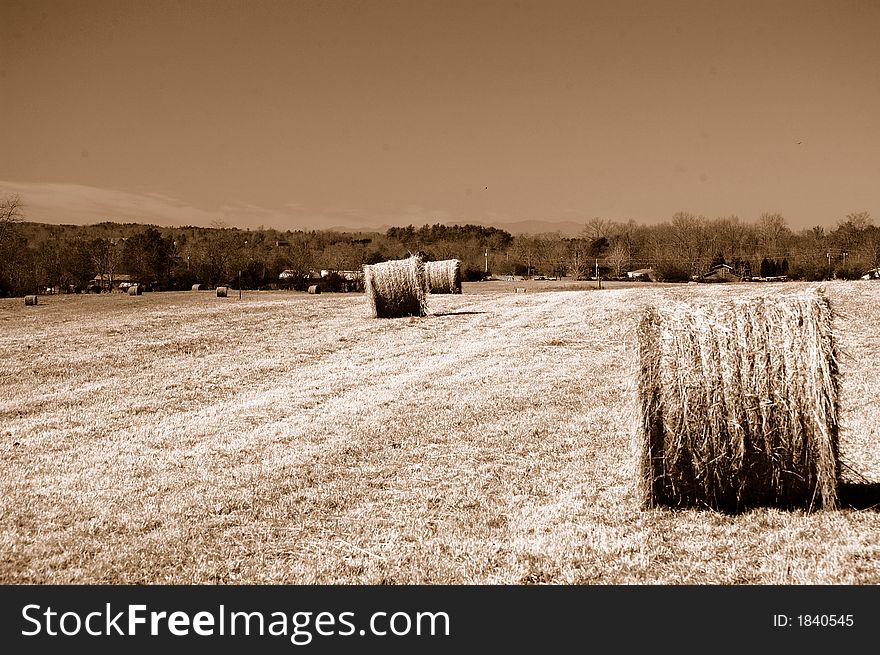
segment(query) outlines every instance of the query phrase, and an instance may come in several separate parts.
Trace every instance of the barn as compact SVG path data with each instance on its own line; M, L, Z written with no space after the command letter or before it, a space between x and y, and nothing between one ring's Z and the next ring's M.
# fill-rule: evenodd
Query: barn
M742 278L734 272L733 268L726 264L719 264L711 268L709 272L700 277L698 281L705 282L741 282Z

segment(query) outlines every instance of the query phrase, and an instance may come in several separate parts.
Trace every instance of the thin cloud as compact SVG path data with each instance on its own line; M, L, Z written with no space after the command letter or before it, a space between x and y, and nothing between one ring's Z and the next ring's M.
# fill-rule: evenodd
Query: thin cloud
M158 193L135 193L76 184L0 181L0 193L16 193L23 199L25 219L37 222L87 224L105 221L141 223L164 225L207 225L218 218L218 213L191 206L183 201Z
M242 201L224 204L214 209L197 208L183 200L155 191L139 193L77 184L0 181L0 194L18 194L23 201L26 220L56 224L92 224L105 221L173 226L192 225L209 227L221 222L231 227L246 228L262 227L283 230L310 230L337 227L357 229L373 229L381 225L416 223L421 224L428 221L428 216L415 207L409 207L396 213L378 216L357 207L335 207L324 210L311 210L301 203L291 202L280 208L266 207Z
M341 229L364 231L383 231L390 226L464 223L487 224L501 224L524 219L502 213L489 211L478 213L426 207L418 204L411 204L398 208L390 207L380 211L371 211L355 206L338 205L316 210L293 200L276 209L242 201L227 203L211 209L194 206L181 199L154 191L138 193L78 184L0 181L0 194L17 193L23 201L26 220L54 224L92 224L108 221L112 222L149 224L167 227L188 225L210 227L221 223L230 227L255 229L302 230Z

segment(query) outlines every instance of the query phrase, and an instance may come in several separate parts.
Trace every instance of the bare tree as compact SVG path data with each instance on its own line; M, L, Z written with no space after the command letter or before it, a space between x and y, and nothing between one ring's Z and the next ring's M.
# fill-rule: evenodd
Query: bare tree
M815 281L825 279L830 276L827 257L829 243L829 239L823 227L818 226L801 230L796 236L792 253L793 265L791 271L794 278Z
M443 239L435 242L430 245L430 252L435 260L458 259L459 244L452 240L447 240Z
M0 201L0 246L2 246L7 233L12 224L23 219L23 204L18 194L9 194Z
M614 269L616 277L621 277L623 267L629 263L631 254L629 246L624 238L616 238L606 253L606 262Z
M332 270L354 270L361 262L361 253L357 247L349 241L342 241L327 245L321 254L320 260L324 266Z
M114 277L118 271L121 258L121 248L117 247L117 241L109 239L98 238L91 241L90 248L93 267L97 272L101 282L101 286L102 290L112 291Z
M20 197L16 194L10 194L0 200L0 296L11 295L17 295L24 286L32 286L29 282L25 283L23 279L29 266L27 261L30 254L26 246L26 241L18 239L15 230L11 229L13 224L22 220L22 203Z
M512 249L513 256L526 266L526 275L531 276L536 268L541 257L541 243L540 239L532 235L519 235L515 238Z
M586 223L582 231L582 236L592 242L604 237L607 238L613 229L613 224L611 221L597 217L595 217Z
M830 241L837 251L833 255L842 261L842 267L850 274L865 270L873 266L876 260L877 248L877 242L872 218L868 212L849 213L844 220L839 221L836 227L830 234Z
M199 241L193 245L193 269L200 282L213 286L229 284L234 280L237 271L243 269L247 263L247 251L245 243L247 239L235 229L223 228L225 229L212 229L205 233Z
M873 220L869 212L866 211L849 213L844 220L839 222L839 225L850 225L854 229L860 231L864 231L870 228L873 224Z
M787 225L785 218L781 214L775 213L762 213L758 221L757 228L760 240L760 244L763 248L763 255L773 257L781 257L785 255L785 248L787 247L791 232Z
M691 275L702 273L704 261L708 259L707 244L705 238L705 229L706 219L701 216L697 217L687 212L677 212L673 217L670 225L671 229L670 234L675 255Z

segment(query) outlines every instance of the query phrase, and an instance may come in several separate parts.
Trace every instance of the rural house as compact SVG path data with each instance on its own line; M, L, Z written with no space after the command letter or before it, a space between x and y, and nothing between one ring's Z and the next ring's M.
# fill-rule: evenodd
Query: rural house
M125 289L137 283L130 274L117 274L112 276L99 274L92 279L89 284L89 289L106 290L110 290Z
M705 282L738 282L742 281L742 278L734 272L732 266L725 264L719 264L711 268L709 272L700 277L698 281Z
M634 280L650 281L654 281L654 270L651 268L645 268L632 271L628 271L626 274L627 278Z

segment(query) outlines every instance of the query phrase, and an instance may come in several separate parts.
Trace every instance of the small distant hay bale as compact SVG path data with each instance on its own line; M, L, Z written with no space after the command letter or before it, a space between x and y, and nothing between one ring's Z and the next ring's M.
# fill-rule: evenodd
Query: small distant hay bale
M38 303L38 296L34 295L26 295L24 299L25 303L26 306L30 306L37 305Z
M426 301L427 287L424 270L424 262L420 257L413 255L406 259L389 261L371 265L363 265L365 292L369 300L372 316L376 318L389 318L409 316L423 316L427 314L427 305Z
M832 307L820 289L795 294L740 298L703 305L678 303L645 310L638 329L639 352L638 397L640 422L637 433L639 456L637 480L645 508L660 506L707 508L734 513L758 506L773 506L788 509L835 509L838 504L838 355L832 329Z
M198 291L202 290L203 285L201 284L193 284L191 290L194 291Z
M142 287L139 285L133 285L128 288L128 295L133 296L143 295Z
M526 288L524 287L516 287L515 290L516 293L524 293L526 292Z
M454 259L448 260L434 261L425 263L425 273L427 292L434 294L461 294L462 290L461 265L460 260Z
M312 285L308 287L308 293L311 294L319 294L321 293L321 289L319 285Z
M225 298L228 294L228 287L222 286L216 288L216 296Z

